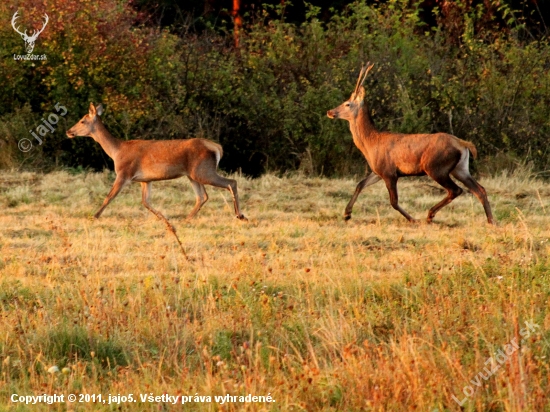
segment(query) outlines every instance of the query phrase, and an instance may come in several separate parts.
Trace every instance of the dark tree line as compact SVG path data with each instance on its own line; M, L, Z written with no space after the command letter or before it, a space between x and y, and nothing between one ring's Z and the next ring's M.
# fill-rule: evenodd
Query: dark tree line
M348 98L361 63L367 60L377 63L367 82L369 106L378 128L398 132L448 132L475 143L481 156L504 154L514 161L533 162L540 171L550 169L550 51L546 16L549 2L533 0L383 0L377 1L313 0L309 3L293 0L241 0L107 0L85 3L75 0L52 0L47 5L33 0L20 0L19 7L39 20L47 9L52 21L36 46L49 60L27 65L9 58L0 59L0 167L52 168L56 166L87 167L99 170L112 165L92 139L67 139L63 132L86 112L90 101L105 104L105 121L113 135L125 139L162 139L205 137L222 143L225 155L219 167L229 171L240 170L255 177L267 170L295 170L332 175L361 174L366 164L354 147L345 124L327 121L326 111ZM29 153L22 153L17 145L58 101L68 108L66 122ZM0 45L6 57L21 52L21 39L9 25L0 26ZM12 18L15 6L0 1L0 17L6 22Z
M309 5L320 8L320 16L323 21L328 21L335 13L339 13L346 9L355 0L312 0L308 2L300 0L144 0L136 0L134 6L137 10L145 12L150 22L164 27L177 25L192 16L196 19L202 18L207 21L215 22L220 19L229 19L238 29L246 18L252 16L265 5L284 6L284 14L287 21L295 23L303 23ZM544 0L504 0L500 2L493 2L489 0L410 0L411 5L416 4L422 9L421 16L424 23L432 27L439 25L445 26L449 31L459 32L464 14L483 5L485 15L480 23L487 29L506 28L506 21L499 13L499 7L506 6L515 11L516 17L524 22L527 36L540 37L550 34L550 1ZM368 4L386 4L389 0L364 0ZM202 29L202 24L196 24L197 29Z

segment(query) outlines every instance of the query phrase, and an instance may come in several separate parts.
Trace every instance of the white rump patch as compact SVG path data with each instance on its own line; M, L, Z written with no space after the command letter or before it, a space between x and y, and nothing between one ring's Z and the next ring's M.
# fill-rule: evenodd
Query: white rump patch
M469 170L469 156L470 152L468 148L463 148L460 159L455 168L451 173L452 175L457 177L460 180L471 177Z

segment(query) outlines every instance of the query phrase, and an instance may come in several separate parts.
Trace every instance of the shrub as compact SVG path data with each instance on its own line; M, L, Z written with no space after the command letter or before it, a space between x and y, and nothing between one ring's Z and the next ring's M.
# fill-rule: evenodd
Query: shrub
M268 8L247 19L238 49L233 48L231 31L224 27L207 27L199 32L188 26L177 35L166 29L144 27L127 1L109 0L101 4L71 0L54 0L49 8L50 24L36 45L48 55L47 62L31 63L5 59L0 62L0 113L2 117L0 166L11 166L21 158L14 141L25 133L17 116L32 116L35 124L58 101L68 106L67 128L85 114L90 100L106 104L105 124L119 138L165 138L206 137L222 143L226 153L220 166L255 176L266 170L300 170L317 174L338 175L363 172L365 162L353 143L345 123L326 119L326 111L344 101L352 91L361 62L369 60L377 64L366 83L368 105L379 128L402 132L448 132L475 143L483 157L504 152L543 171L549 168L548 141L550 130L550 49L546 40L530 40L510 9L494 0L474 7L468 2L455 2L454 9L436 17L438 25L430 27L424 23L418 3L401 0L370 4L357 2L323 22L317 17L320 9L310 6L303 24L287 23L282 8ZM65 165L100 168L110 164L101 150L91 139L66 140L61 129L27 165L41 166L54 160ZM23 45L10 27L0 27L0 38L7 52L20 53ZM28 0L20 2L26 13L39 21L43 9ZM16 9L0 4L0 15L7 21Z

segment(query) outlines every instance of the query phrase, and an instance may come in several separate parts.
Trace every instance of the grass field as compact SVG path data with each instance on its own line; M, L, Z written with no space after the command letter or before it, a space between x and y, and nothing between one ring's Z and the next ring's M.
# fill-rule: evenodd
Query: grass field
M102 394L107 403L65 403L52 407L60 410L335 411L477 410L482 411L550 411L550 311L550 185L518 174L482 178L499 226L489 226L479 201L467 193L437 214L433 224L410 224L390 206L385 186L381 183L366 189L357 202L352 220L346 224L341 217L357 181L268 175L254 181L237 176L246 224L234 218L228 192L209 188L210 200L192 222L184 221L195 200L187 180L154 183L151 204L163 212L176 228L191 262L186 261L165 225L142 207L139 184L125 189L96 222L88 218L98 209L113 180L113 174L26 173L4 172L0 179L0 410L51 410L44 402L33 406L10 402L12 394ZM444 197L444 192L429 180L417 178L400 180L400 204L415 217L425 219L428 209ZM185 406L140 401L140 394L185 396ZM236 395L271 396L276 402L217 402L213 396ZM133 395L134 403L108 404L108 394ZM497 364L487 360L496 354Z

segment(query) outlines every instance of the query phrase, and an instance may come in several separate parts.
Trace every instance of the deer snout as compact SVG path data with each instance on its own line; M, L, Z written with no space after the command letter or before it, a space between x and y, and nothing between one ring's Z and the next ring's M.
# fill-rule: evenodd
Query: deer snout
M331 119L332 119L336 118L336 114L334 110L331 110L327 111L327 116Z
M71 130L73 129L71 129L67 131L66 134L69 138L73 138L77 135Z

